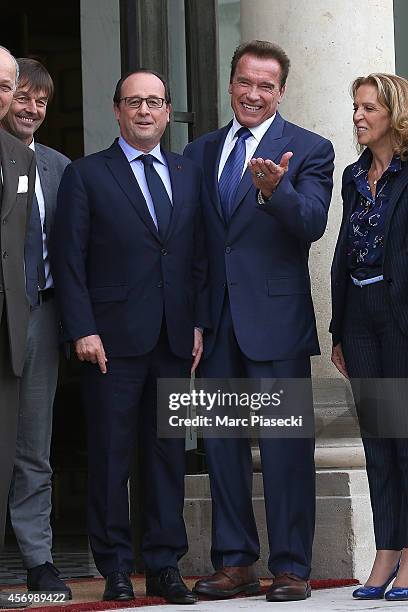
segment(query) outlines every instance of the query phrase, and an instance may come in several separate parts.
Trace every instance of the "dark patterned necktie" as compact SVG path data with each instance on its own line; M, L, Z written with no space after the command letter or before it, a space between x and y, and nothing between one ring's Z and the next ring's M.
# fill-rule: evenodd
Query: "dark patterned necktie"
M225 222L228 224L232 213L235 196L241 177L245 161L246 153L246 139L252 135L249 129L245 127L241 127L236 133L237 139L235 144L226 161L219 180L219 188L220 200Z
M159 234L162 240L165 238L170 222L172 211L172 204L163 182L153 165L155 159L152 155L148 154L137 157L143 162L146 180L153 203L155 211Z
M35 194L34 195L31 210L31 214L25 242L25 263L26 285L26 290L29 301L32 306L38 305L38 292L39 288L43 289L45 286L45 271L43 255L43 251L42 228L37 198Z

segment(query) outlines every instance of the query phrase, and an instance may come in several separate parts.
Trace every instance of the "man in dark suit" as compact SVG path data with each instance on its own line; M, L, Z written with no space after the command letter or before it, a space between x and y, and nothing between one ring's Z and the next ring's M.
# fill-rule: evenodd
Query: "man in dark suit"
M279 46L263 41L252 41L237 48L232 60L229 90L234 120L224 128L203 136L187 146L185 155L203 167L208 195L204 215L207 230L213 331L206 336L207 359L202 364L202 376L219 378L306 379L303 411L312 415L310 380L310 355L319 354L308 268L309 244L321 237L325 229L332 188L333 148L328 140L284 120L277 111L285 89L290 60ZM275 579L267 594L268 601L304 599L310 595L309 577L314 526L314 442L312 437L276 439L261 437L259 441L261 455L270 552L269 567ZM239 592L257 592L259 585L252 566L259 556L259 543L251 501L252 483L252 461L249 439L208 439L205 443L213 502L212 559L216 574L197 583L196 591L211 597L228 597Z
M0 128L0 214L1 218L0 233L0 423L0 546L3 542L9 489L14 463L18 416L19 383L24 364L29 307L25 289L24 258L24 241L34 187L35 173L34 156L29 149ZM15 60L5 48L0 47L0 121L10 108L17 82L18 68ZM0 607L21 607L10 602L7 594L0 593Z
M55 150L34 142L34 135L45 119L48 104L52 98L54 89L53 82L47 70L37 60L22 58L18 60L19 70L19 79L12 103L1 123L2 127L35 152L36 166L35 196L33 201L25 248L26 289L30 307L26 353L20 386L19 415L15 462L9 497L9 508L11 521L27 572L27 586L30 591L44 591L64 593L71 599L71 591L58 576L58 571L53 565L51 552L52 534L50 523L51 501L51 482L52 472L49 460L52 426L52 412L58 374L58 315L56 307L48 250L57 200L57 192L63 171L70 160Z
M173 603L194 603L196 597L187 589L180 576L176 562L188 550L183 513L185 459L184 440L158 439L156 431L156 378L188 377L200 360L202 349L202 328L209 326L206 293L206 264L201 217L201 170L192 162L160 148L160 140L168 123L171 107L168 87L162 76L149 71L140 70L125 76L118 82L114 97L114 110L121 136L110 148L75 162L68 167L61 182L56 218L54 276L66 339L73 340L78 358L83 362L83 394L88 420L89 496L88 516L90 541L97 568L107 578L104 599L131 599L135 596L128 576L133 568L127 486L136 432L142 430L146 488L143 492L145 520L142 548L147 574L147 595L160 595Z

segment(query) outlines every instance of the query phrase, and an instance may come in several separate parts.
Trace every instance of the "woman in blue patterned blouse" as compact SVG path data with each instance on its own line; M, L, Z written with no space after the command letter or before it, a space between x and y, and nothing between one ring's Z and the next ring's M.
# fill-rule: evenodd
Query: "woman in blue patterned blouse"
M361 157L345 169L342 182L343 216L332 267L332 293L333 315L330 329L333 341L332 361L340 372L351 380L365 452L377 552L370 575L365 585L354 591L353 597L364 599L408 600L408 160L408 81L395 75L379 73L357 78L352 85L354 129ZM392 588L385 592L393 580Z

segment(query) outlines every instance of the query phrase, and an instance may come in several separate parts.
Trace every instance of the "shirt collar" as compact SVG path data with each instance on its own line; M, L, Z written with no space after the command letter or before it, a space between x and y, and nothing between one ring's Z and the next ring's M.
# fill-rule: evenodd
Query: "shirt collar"
M34 139L32 139L31 143L27 146L34 151L35 151L35 146Z
M372 160L372 155L370 149L365 149L365 150L358 160L353 164L352 169L352 173L354 180L363 173L368 173ZM402 169L402 164L401 159L399 155L394 155L391 160L386 172L391 172L395 173Z
M130 163L142 155L146 153L131 146L121 135L118 140L118 143ZM148 153L155 158L155 160L164 165L166 164L163 154L160 147L160 142Z
M276 113L259 125L254 127L248 128L253 136L257 141L259 143L269 128L276 117ZM231 140L236 136L236 132L243 126L239 123L234 115L233 121L231 129Z
M398 172L402 167L402 162L400 156L396 155L394 155L392 159L388 168L388 171L393 172Z

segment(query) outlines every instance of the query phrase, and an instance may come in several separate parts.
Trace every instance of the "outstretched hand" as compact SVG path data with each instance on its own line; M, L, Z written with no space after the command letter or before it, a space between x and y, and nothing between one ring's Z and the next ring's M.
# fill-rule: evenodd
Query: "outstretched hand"
M271 159L255 158L249 160L248 165L255 187L260 190L263 196L267 199L272 195L284 175L288 171L289 161L294 154L291 152L287 152L283 154L279 164L275 164Z

